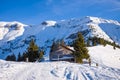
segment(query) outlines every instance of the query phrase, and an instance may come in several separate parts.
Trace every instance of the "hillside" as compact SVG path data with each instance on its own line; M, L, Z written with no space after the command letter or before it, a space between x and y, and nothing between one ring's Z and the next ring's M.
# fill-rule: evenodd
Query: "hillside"
M120 80L120 49L118 49L114 50L112 46L107 45L106 47L101 46L89 47L89 53L92 59L92 65L90 66L87 64L79 64L66 62L62 61L57 62L46 62L34 63L16 62L11 62L0 60L0 80ZM96 66L96 63L98 63L98 66Z
M108 20L96 17L92 17L88 16L80 19L74 19L57 21L45 21L40 24L41 25L36 25L30 26L32 25L26 25L19 22L0 22L0 59L5 59L7 55L12 54L10 53L15 53L17 56L19 52L22 53L25 51L31 39L35 39L36 43L38 44L40 48L43 48L46 52L46 57L48 56L50 47L53 41L58 41L56 40L64 39L67 44L68 44L73 41L76 37L76 34L79 30L84 36L85 40L87 40L87 38L97 36L95 37L103 38L108 41L112 42L114 41L119 44L120 44L120 24L118 21Z

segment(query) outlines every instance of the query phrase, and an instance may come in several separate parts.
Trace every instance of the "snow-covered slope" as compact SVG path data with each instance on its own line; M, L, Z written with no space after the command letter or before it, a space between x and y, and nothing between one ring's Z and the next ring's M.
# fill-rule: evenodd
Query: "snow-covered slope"
M88 48L90 56L92 60L92 62L94 62L99 63L99 64L108 66L114 68L119 68L120 70L120 49L116 48L115 51L112 46L108 45L105 46L105 47L101 45L102 46L98 46L90 47Z
M24 26L28 26L19 22L13 21L15 22L0 22L0 40L4 41L8 41L16 39L15 38L20 36L23 35L24 30Z
M101 67L91 66L91 67L87 65L83 65L71 63L65 62L52 62L36 63L22 63L8 62L0 61L0 80L119 80L120 78L120 72L119 74L120 70L120 69L113 69L109 67Z
M66 43L68 43L74 40L77 32L79 31L83 33L84 37L87 39L88 37L92 37L96 36L97 37L104 38L104 39L112 42L114 41L120 44L120 23L116 21L103 19L95 17L90 17L88 16L81 19L72 19L68 20L54 21L45 21L39 25L29 26L30 25L25 25L21 23L17 22L1 22L0 25L0 58L3 59L8 55L12 53L14 53L17 55L19 52L22 53L25 51L31 39L33 38L35 39L37 44L41 47L45 49L48 54L49 52L49 46L51 46L52 42L56 40L64 39Z
M120 80L120 49L118 49L114 50L111 46L107 45L106 47L102 46L91 47L87 48L89 49L89 53L92 58L92 63L90 67L89 64L80 64L65 62L58 62L60 61L52 62L47 62L33 63L15 62L9 62L1 60L0 61L0 80ZM98 66L94 65L97 63L98 63Z

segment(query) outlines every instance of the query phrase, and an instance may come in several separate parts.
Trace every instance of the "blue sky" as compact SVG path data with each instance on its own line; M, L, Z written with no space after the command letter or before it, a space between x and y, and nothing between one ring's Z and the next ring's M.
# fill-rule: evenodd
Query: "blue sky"
M26 24L40 24L42 21L47 20L58 20L74 18L81 18L85 16L92 16L101 17L107 19L111 19L120 21L120 0L0 0L0 21L19 21Z

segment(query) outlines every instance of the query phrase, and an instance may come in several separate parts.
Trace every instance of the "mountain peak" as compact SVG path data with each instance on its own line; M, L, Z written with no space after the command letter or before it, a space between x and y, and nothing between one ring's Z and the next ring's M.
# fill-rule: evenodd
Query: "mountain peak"
M109 20L98 17L88 16L86 16L85 19L93 23L99 24L100 23L109 23L113 24L120 25L120 23L118 21L114 20Z
M2 27L7 26L18 25L23 26L27 26L27 25L17 21L8 22L2 21L0 23L1 28Z
M54 26L56 23L56 21L48 20L49 21L45 21L41 23L42 25L49 26Z

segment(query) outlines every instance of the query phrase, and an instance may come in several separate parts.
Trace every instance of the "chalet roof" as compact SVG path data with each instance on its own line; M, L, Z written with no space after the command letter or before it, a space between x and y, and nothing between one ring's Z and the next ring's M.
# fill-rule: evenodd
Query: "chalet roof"
M74 52L74 49L71 47L63 45L59 45L62 47L73 52Z

